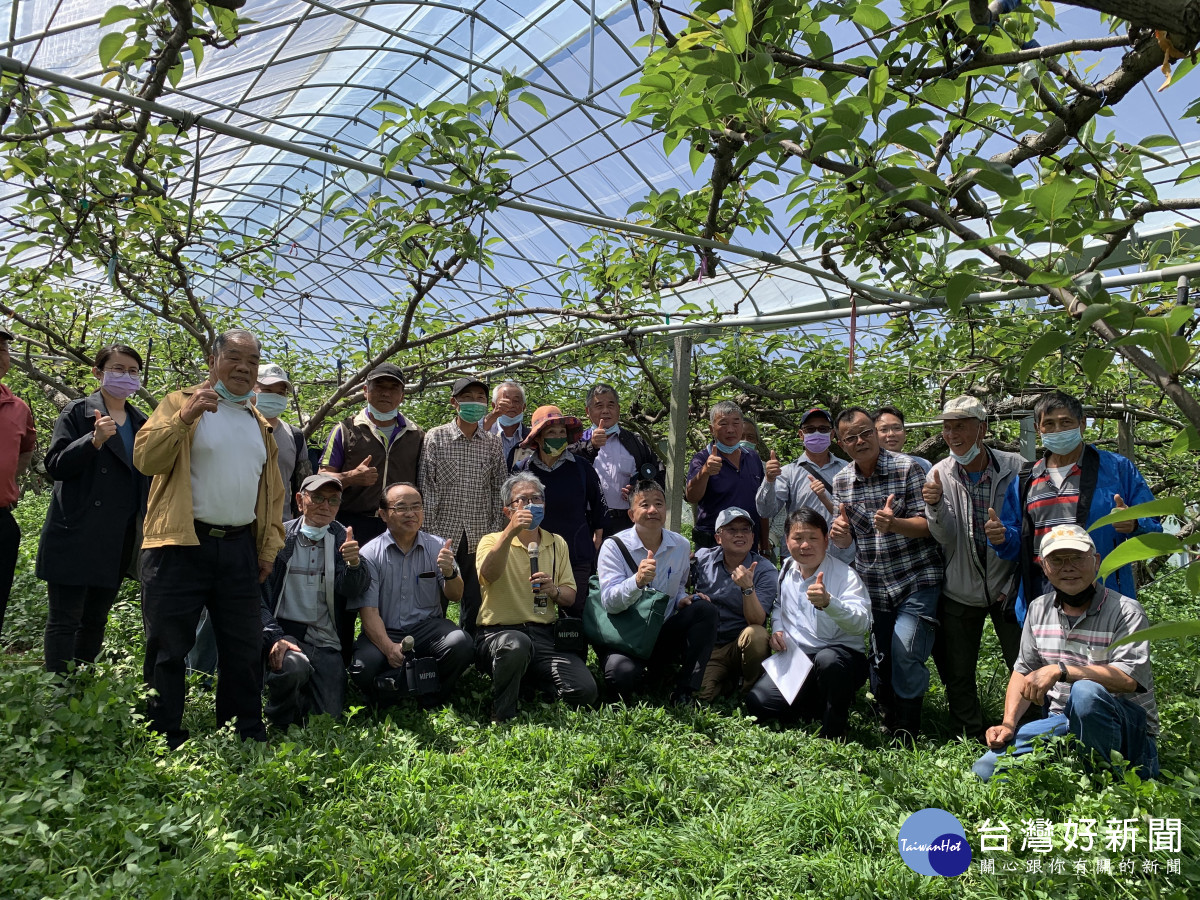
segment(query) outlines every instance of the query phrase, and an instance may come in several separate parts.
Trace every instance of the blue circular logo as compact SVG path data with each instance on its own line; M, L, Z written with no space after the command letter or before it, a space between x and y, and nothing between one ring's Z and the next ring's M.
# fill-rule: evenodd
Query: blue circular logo
M921 875L953 877L964 873L972 861L972 851L966 837L964 827L952 813L936 808L926 808L910 815L900 830L898 841L898 848L903 861L913 871Z

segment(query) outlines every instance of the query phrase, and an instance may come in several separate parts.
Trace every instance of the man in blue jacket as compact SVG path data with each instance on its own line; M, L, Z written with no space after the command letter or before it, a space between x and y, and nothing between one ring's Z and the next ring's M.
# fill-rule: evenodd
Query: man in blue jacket
M1084 413L1080 401L1058 390L1045 394L1034 407L1034 419L1046 453L1027 474L1009 484L1000 516L992 509L984 531L1000 559L1020 561L1021 595L1018 601L1018 615L1023 623L1028 601L1051 590L1036 551L1046 533L1059 524L1075 524L1085 528L1115 510L1155 500L1137 466L1124 457L1083 442ZM1128 537L1163 531L1158 519L1149 517L1105 526L1090 533L1098 552L1105 557ZM1128 564L1108 576L1104 584L1128 597L1137 598L1132 569Z

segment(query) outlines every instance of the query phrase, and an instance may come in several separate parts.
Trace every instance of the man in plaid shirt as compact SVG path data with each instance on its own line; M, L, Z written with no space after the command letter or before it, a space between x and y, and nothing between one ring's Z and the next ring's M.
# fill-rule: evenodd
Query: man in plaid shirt
M460 626L473 637L482 597L476 568L476 547L484 535L503 530L504 524L499 490L507 475L500 436L479 427L488 407L488 387L481 380L463 376L452 385L451 401L457 415L449 423L434 427L425 436L419 466L418 485L423 497L425 519L424 530L452 543L464 583L460 609Z
M930 679L926 664L934 640L937 604L943 575L942 559L936 542L931 539L922 492L924 471L912 458L881 449L871 415L861 407L849 407L836 416L835 427L839 442L852 461L834 477L834 500L839 512L830 527L830 538L839 548L856 547L855 567L871 596L873 612L872 635L879 658L874 680L876 701L883 707L885 726L903 742L910 743L919 731L922 701Z

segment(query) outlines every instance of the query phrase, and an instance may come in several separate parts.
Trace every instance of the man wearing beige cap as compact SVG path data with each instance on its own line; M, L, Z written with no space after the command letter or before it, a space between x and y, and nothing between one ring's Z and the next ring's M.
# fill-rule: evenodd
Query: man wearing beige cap
M263 364L259 368L256 386L255 406L271 426L278 449L278 462L285 489L284 506L284 521L289 521L299 515L295 505L295 497L305 479L312 474L312 464L309 458L307 446L302 430L282 420L281 416L287 409L291 393L291 383L285 371L278 364Z
M1135 641L1113 648L1115 642L1150 625L1139 602L1101 584L1097 578L1101 558L1089 533L1076 524L1055 525L1041 541L1039 559L1052 590L1031 602L1023 629L1019 654L1007 690L1003 722L987 730L986 741L991 749L973 765L973 772L984 781L991 777L1006 748L1011 744L1013 756L1032 751L1035 739L1073 734L1086 755L1089 751L1095 764L1109 765L1115 750L1143 777L1156 777L1159 771L1156 737L1159 727L1148 641ZM1029 706L1038 706L1049 703L1048 717L1016 727Z
M977 693L976 672L985 619L990 617L1009 671L1016 659L1021 633L1015 615L1018 569L1017 562L1000 559L986 538L989 519L996 522L1009 486L1018 478L1023 459L1017 454L987 447L987 414L983 403L974 397L961 396L948 401L940 417L950 456L934 465L922 489L931 536L941 545L945 564L945 577L937 615L940 625L932 654L945 688L951 718L956 730L982 741L985 726Z

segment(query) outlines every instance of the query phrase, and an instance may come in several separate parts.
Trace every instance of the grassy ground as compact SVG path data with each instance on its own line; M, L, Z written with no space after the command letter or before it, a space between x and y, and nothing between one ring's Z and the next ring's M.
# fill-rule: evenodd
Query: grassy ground
M61 688L38 670L45 590L30 575L39 511L27 504L25 554L5 633L7 651L0 664L0 897L587 897L1188 897L1200 876L1193 805L1200 793L1200 711L1195 656L1176 642L1155 646L1154 660L1164 732L1160 746L1164 777L1156 782L1084 773L1072 756L1055 749L1029 757L1005 781L982 785L968 771L980 748L937 736L945 721L944 699L936 678L925 705L933 736L909 751L882 744L863 700L852 717L851 743L824 742L807 731L761 728L730 704L695 711L613 705L582 713L530 700L508 727L487 724L489 682L471 671L454 706L429 715L404 707L380 719L358 710L345 725L319 721L262 745L243 746L213 725L212 696L193 684L187 722L195 736L175 755L146 733L140 715L140 614L131 590L115 610L105 657L98 669ZM897 852L897 834L908 814L931 805L953 812L965 825L977 861L958 879L928 878L909 871ZM1197 605L1177 579L1159 584L1144 597L1154 619L1196 616ZM1012 828L1012 854L989 853L996 874L980 872L978 827L986 818ZM1145 843L1150 817L1182 819L1181 852L1148 852ZM1053 853L1021 850L1022 820L1047 818L1060 827ZM1134 819L1142 837L1135 851L1113 852L1104 847L1104 822ZM1095 850L1063 852L1060 832L1068 820L1098 821ZM982 673L990 713L996 715L1006 677L994 663ZM1100 858L1112 859L1112 876L1094 871ZM1137 873L1120 873L1120 860L1133 860ZM1179 874L1165 871L1171 858L1179 859Z

